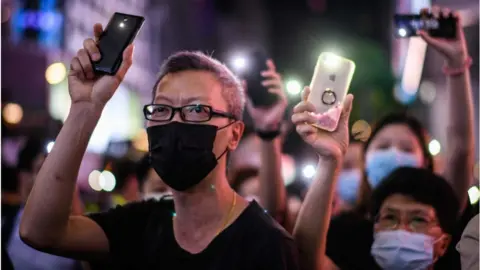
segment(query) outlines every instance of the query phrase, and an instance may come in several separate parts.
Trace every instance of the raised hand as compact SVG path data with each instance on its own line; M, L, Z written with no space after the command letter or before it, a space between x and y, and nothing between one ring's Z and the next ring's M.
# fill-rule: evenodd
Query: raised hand
M428 45L437 51L444 56L446 60L448 65L452 67L462 67L468 57L467 47L464 35L464 32L460 17L457 11L452 14L457 19L457 26L456 33L457 35L455 39L447 39L431 37L426 31L419 31L419 34ZM431 10L432 15L437 18L441 15L445 17L450 16L453 12L446 8L441 9L441 8L437 6L433 6ZM427 13L430 11L427 9L422 9L421 13Z
M279 128L284 116L288 102L284 91L283 82L280 74L276 72L276 68L272 60L268 60L266 62L268 69L260 74L266 79L262 83L263 86L268 88L269 92L278 96L277 102L272 106L268 108L258 108L254 107L252 102L248 97L246 107L253 121L256 128L263 131L271 131Z
M99 38L103 31L102 24L95 24L93 28L94 32L94 39L86 39L83 43L83 48L78 51L76 56L72 59L68 76L68 80L69 90L72 101L72 105L80 103L86 103L103 108L108 101L113 95L119 85L123 80L132 63L133 53L133 45L128 46L123 53L123 61L117 73L112 76L105 75L99 76L95 74L92 65L92 61L98 61L101 57L97 44Z
M331 132L326 131L313 126L311 125L318 122L318 118L315 116L316 112L315 106L307 100L310 93L310 88L306 86L302 94L302 100L299 104L295 106L292 117L292 121L295 126L298 133L306 143L310 144L321 157L339 159L345 154L349 143L349 130L348 126L349 118L352 106L353 96L354 95L348 94L345 99L342 106L342 110L337 128L335 131Z

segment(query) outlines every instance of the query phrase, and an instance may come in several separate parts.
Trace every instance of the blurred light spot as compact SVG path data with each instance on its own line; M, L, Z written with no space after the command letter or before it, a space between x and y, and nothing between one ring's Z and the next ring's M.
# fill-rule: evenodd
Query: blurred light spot
M401 37L405 37L407 35L407 31L403 28L399 28L401 29L398 29L398 35Z
M282 158L282 175L284 182L285 186L287 186L293 182L294 182L296 175L296 168L294 159L290 156L288 155L283 155Z
M46 79L49 84L57 84L61 82L66 78L67 72L65 65L63 63L57 62L59 63L54 63L49 66L46 70L45 75Z
M428 104L432 103L435 99L436 95L436 90L435 86L432 82L428 81L424 81L420 84L419 91L419 95L420 99L423 103Z
M95 170L90 173L88 178L88 182L91 188L96 191L101 191L102 189L101 185L100 187L100 182L101 172L97 170Z
M111 192L115 188L116 182L115 176L109 171L106 170L102 172L99 178L99 184L101 188L102 189L107 192Z
M13 103L9 103L4 106L3 111L3 117L6 122L10 124L18 124L21 120L23 117L23 110L21 106L17 104Z
M232 68L237 72L241 72L245 71L248 65L248 61L246 57L242 55L238 54L239 55L235 55L232 57L231 64Z
M119 25L120 28L124 28L125 26L125 25L122 21Z
M429 152L434 156L440 153L441 149L441 145L440 144L437 140L433 139L435 140L431 140L428 146Z
M472 186L468 191L469 199L471 204L474 204L478 202L480 198L480 191L478 187L476 186Z
M145 129L141 129L134 138L133 141L133 145L136 150L143 152L147 152L148 150L148 137Z
M54 144L54 141L50 141L46 146L46 149L47 153L50 153L53 148Z
M418 37L414 37L409 39L408 49L405 60L401 82L401 89L409 95L416 95L419 87L423 70L424 63L427 46L425 41Z
M304 177L309 179L313 177L315 175L316 171L316 170L315 166L311 165L307 165L303 167L302 173Z
M368 122L364 120L357 120L352 126L351 133L353 137L357 140L363 141L363 142L367 141L370 136L372 131L370 126Z
M301 92L302 88L301 84L299 81L295 80L288 80L286 84L286 89L288 93L288 94L293 95L297 95Z

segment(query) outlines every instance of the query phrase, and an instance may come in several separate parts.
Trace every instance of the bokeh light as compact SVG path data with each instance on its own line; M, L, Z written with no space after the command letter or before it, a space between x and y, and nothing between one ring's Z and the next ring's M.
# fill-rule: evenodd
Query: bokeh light
M52 151L54 144L54 143L55 142L51 141L47 143L46 148L47 153L50 153Z
M22 120L23 116L23 111L22 107L18 104L13 103L9 103L4 106L2 114L5 121L10 124L17 124Z
M314 165L309 164L309 165L304 166L302 170L302 173L305 178L310 179L315 175L316 171L316 169Z
M106 170L102 172L99 178L99 185L104 191L109 192L113 191L116 185L116 179L112 172Z
M45 76L46 79L49 84L57 84L61 82L65 79L67 74L67 70L64 64L59 62L58 63L54 63L52 64L46 69Z
M358 120L352 125L351 132L352 136L357 140L362 141L364 142L368 140L372 132L371 127L367 121L363 120Z
M434 140L431 140L428 146L429 152L434 156L438 155L439 154L441 150L441 146L438 140L432 139Z
M302 88L302 87L301 83L297 80L292 79L287 81L286 86L287 93L293 96L297 95L301 92Z
M88 181L90 187L95 191L101 191L102 189L100 182L101 172L97 170L94 170L89 174Z
M469 198L471 204L474 204L478 202L480 198L480 191L478 187L477 186L473 186L468 190L468 194Z
M435 100L436 94L436 89L435 84L429 81L424 81L420 84L419 91L419 97L421 101L425 104L429 104L433 102Z
M248 61L247 57L241 54L235 54L232 58L230 64L233 70L234 70L237 72L242 72L246 70L248 65Z

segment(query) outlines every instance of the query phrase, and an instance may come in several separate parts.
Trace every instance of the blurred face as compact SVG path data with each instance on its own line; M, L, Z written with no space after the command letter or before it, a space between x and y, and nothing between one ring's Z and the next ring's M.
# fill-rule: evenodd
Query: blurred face
M376 135L369 146L366 155L367 155L376 150L385 150L394 148L399 151L415 155L418 160L424 160L422 149L420 143L415 135L406 125L402 124L391 124L382 128Z
M432 206L420 203L409 197L399 194L394 194L387 198L383 203L376 219L375 227L374 228L376 232L395 230L402 230L431 236L434 240L434 246L433 250L435 259L437 259L444 254L449 244L451 239L450 235L444 233L439 224L435 210Z
M36 177L42 166L45 159L45 155L43 153L37 155L32 164L32 171L20 171L19 173L20 187L20 191L22 199L25 203L33 186Z
M357 169L361 169L363 165L362 160L363 157L362 144L358 143L351 143L348 148L343 162L343 169L346 170Z

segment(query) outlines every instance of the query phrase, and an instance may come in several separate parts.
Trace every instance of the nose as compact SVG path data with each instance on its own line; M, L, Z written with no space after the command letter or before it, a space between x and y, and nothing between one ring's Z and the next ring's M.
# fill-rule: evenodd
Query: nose
M179 122L183 122L183 120L181 116L181 111L175 111L173 117L171 121L173 122L174 121Z

